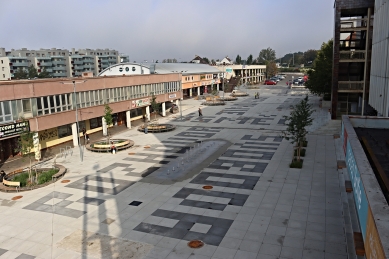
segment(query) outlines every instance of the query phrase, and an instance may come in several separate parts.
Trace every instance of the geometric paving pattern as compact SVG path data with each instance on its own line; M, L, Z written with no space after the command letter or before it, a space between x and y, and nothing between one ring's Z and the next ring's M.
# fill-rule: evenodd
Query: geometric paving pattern
M72 196L72 194L63 193L59 192L53 192L26 206L23 209L45 212L74 218L78 218L87 212L77 209L69 208L69 206L78 207L83 207L79 205L81 204L93 205L97 206L105 202L105 200L94 198L84 197L76 201L71 201L66 199ZM74 204L77 205L79 206L74 206Z
M245 135L242 139L233 145L221 156L191 180L190 183L198 186L209 185L224 188L223 191L205 190L198 188L181 187L172 197L179 200L179 205L199 210L208 211L212 215L235 210L245 204L249 196L248 194L253 190L259 179L283 138L275 136L265 136L255 137L252 135ZM147 233L184 240L200 239L207 244L218 246L221 242L228 231L233 221L222 217L204 216L198 215L191 213L185 213L181 211L157 209L150 218L146 219L135 227L133 230ZM264 149L268 151L257 151L249 150L254 146L258 149Z

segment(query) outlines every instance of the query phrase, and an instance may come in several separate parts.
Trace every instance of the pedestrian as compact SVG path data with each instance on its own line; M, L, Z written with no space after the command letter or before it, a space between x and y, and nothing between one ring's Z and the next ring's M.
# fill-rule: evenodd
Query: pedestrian
M86 131L85 126L82 130L83 135L85 138Z
M115 146L113 141L111 141L111 152L112 154L116 154L117 150L116 146Z
M199 116L203 116L202 113L202 111L200 107L198 109Z
M87 145L89 143L90 139L88 134L86 132L85 134L85 138L87 142Z
M146 121L146 117L147 116L143 115L143 120L144 124Z

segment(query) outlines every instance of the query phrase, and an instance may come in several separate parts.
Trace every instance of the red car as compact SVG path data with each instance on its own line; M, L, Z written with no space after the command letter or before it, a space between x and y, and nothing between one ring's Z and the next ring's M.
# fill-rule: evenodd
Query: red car
M265 80L264 85L275 85L278 83L272 80Z

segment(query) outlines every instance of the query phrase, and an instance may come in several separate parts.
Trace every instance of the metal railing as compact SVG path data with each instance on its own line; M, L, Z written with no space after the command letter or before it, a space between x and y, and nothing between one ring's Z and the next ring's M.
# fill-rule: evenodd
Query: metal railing
M340 60L363 60L365 59L366 51L362 50L356 50L354 51L340 51Z
M60 148L60 152L58 156L58 157L62 157L60 158L65 157L65 159L67 155L71 155L73 154L73 150L72 150L71 146L65 146L65 148Z
M358 90L362 91L363 90L364 82L365 81L338 81L338 90Z

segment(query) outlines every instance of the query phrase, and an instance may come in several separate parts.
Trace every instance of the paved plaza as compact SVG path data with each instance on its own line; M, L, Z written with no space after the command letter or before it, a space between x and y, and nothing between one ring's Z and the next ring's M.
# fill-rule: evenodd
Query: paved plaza
M183 118L179 114L161 119L160 123L171 123L177 127L175 131L158 134L143 134L134 128L114 136L133 140L136 144L133 148L114 154L85 152L83 163L76 147L71 155L56 160L69 169L63 179L71 181L67 183L58 182L43 188L18 194L1 192L0 205L0 258L133 258L162 259L211 258L226 259L230 258L291 259L297 258L328 259L346 259L349 253L345 230L347 226L343 214L345 192L343 176L337 169L337 160L342 158L338 141L333 136L333 132L323 130L329 119L328 110L319 108L319 97L310 96L310 100L316 110L302 169L289 169L293 151L292 145L281 137L281 132L285 128L283 115L289 115L292 107L306 96L304 90L292 90L279 86L271 86L256 90L245 90L251 94L223 106L201 106L204 116L198 117L197 110L202 102L193 99L183 101ZM196 239L202 240L205 244L202 248L195 249L188 247L187 242ZM10 199L17 195L24 196L15 202ZM255 100L253 94L260 91L260 98ZM213 186L210 190L202 189L205 185ZM45 166L50 166L53 161L48 161Z

